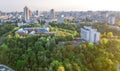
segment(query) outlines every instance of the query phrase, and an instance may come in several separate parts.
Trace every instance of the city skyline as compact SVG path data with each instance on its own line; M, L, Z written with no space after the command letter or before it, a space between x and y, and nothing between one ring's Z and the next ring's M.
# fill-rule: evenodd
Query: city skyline
M120 11L120 9L119 0L99 0L101 1L93 0L20 0L22 1L17 0L13 0L9 2L8 0L0 0L0 10L3 11L7 12L16 11L23 11L23 9L26 5L27 6L32 10L48 11L51 9L55 9L57 11L88 11L86 10L99 11L97 10L102 11L107 11L105 10L112 11Z

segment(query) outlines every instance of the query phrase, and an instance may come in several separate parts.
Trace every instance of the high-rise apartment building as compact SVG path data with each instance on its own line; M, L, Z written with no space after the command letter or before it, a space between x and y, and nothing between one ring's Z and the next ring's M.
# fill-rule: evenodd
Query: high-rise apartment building
M24 8L24 20L27 21L29 20L30 16L30 11L28 7L26 5Z
M0 15L1 17L2 13L0 10Z
M54 9L51 9L50 12L50 16L49 14L50 19L54 19L55 17L55 13Z
M29 11L29 17L32 17L33 15L32 11L30 9Z
M37 16L39 15L39 11L37 9L35 12L36 17Z

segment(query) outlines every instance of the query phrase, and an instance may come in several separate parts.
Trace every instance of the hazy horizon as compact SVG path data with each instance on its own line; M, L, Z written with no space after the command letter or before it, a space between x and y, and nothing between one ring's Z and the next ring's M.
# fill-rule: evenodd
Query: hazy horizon
M47 11L49 11L51 9L55 9L55 11L89 11L87 10L96 11L120 11L120 7L119 9L120 5L119 3L120 1L118 0L98 0L100 1L96 0L20 0L22 1L18 0L10 0L12 1L4 0L0 0L0 10L5 12L18 11L23 11L23 9L26 5L27 6L32 10Z

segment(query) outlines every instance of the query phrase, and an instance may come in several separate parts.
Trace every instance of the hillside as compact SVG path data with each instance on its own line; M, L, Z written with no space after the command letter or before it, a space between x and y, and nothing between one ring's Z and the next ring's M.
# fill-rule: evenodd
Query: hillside
M0 29L0 37L2 38L0 41L1 42L0 47L0 64L2 64L6 65L10 67L16 71L117 71L117 67L120 63L120 45L119 32L115 33L112 29L106 32L101 31L104 29L104 25L98 24L97 27L102 34L101 35L101 42L100 42L97 44L90 43L86 42L83 42L76 46L69 42L70 41L74 40L77 37L79 37L80 27L78 27L72 24L56 24L52 23L48 26L50 29L50 31L56 32L56 34L50 35L43 34L39 35L19 36L21 35L15 34L15 31L19 29L24 27L17 27L13 25L7 24L2 25ZM58 41L59 42L62 41L66 43L62 45L58 45ZM110 35L109 37L108 33L110 33L111 31L113 36ZM40 27L42 27L41 26L37 24L37 27ZM109 40L110 38L114 38L113 40ZM93 24L92 26L95 27L97 26ZM36 27L36 26L31 25L33 26L31 27ZM102 29L99 27L103 27Z

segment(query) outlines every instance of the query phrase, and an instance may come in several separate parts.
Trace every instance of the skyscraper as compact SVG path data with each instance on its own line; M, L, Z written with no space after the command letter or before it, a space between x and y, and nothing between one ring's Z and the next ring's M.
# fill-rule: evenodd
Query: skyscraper
M33 15L32 11L30 9L29 11L29 17L32 17Z
M0 10L0 15L1 17L2 13Z
M26 5L24 8L24 20L27 21L28 21L30 17L29 14L30 16L29 12L30 14L29 10L30 11L28 7Z
M51 9L50 12L50 16L49 14L50 18L50 19L54 19L55 18L55 14L54 9Z
M39 15L39 11L37 9L35 13L36 15L37 17Z

